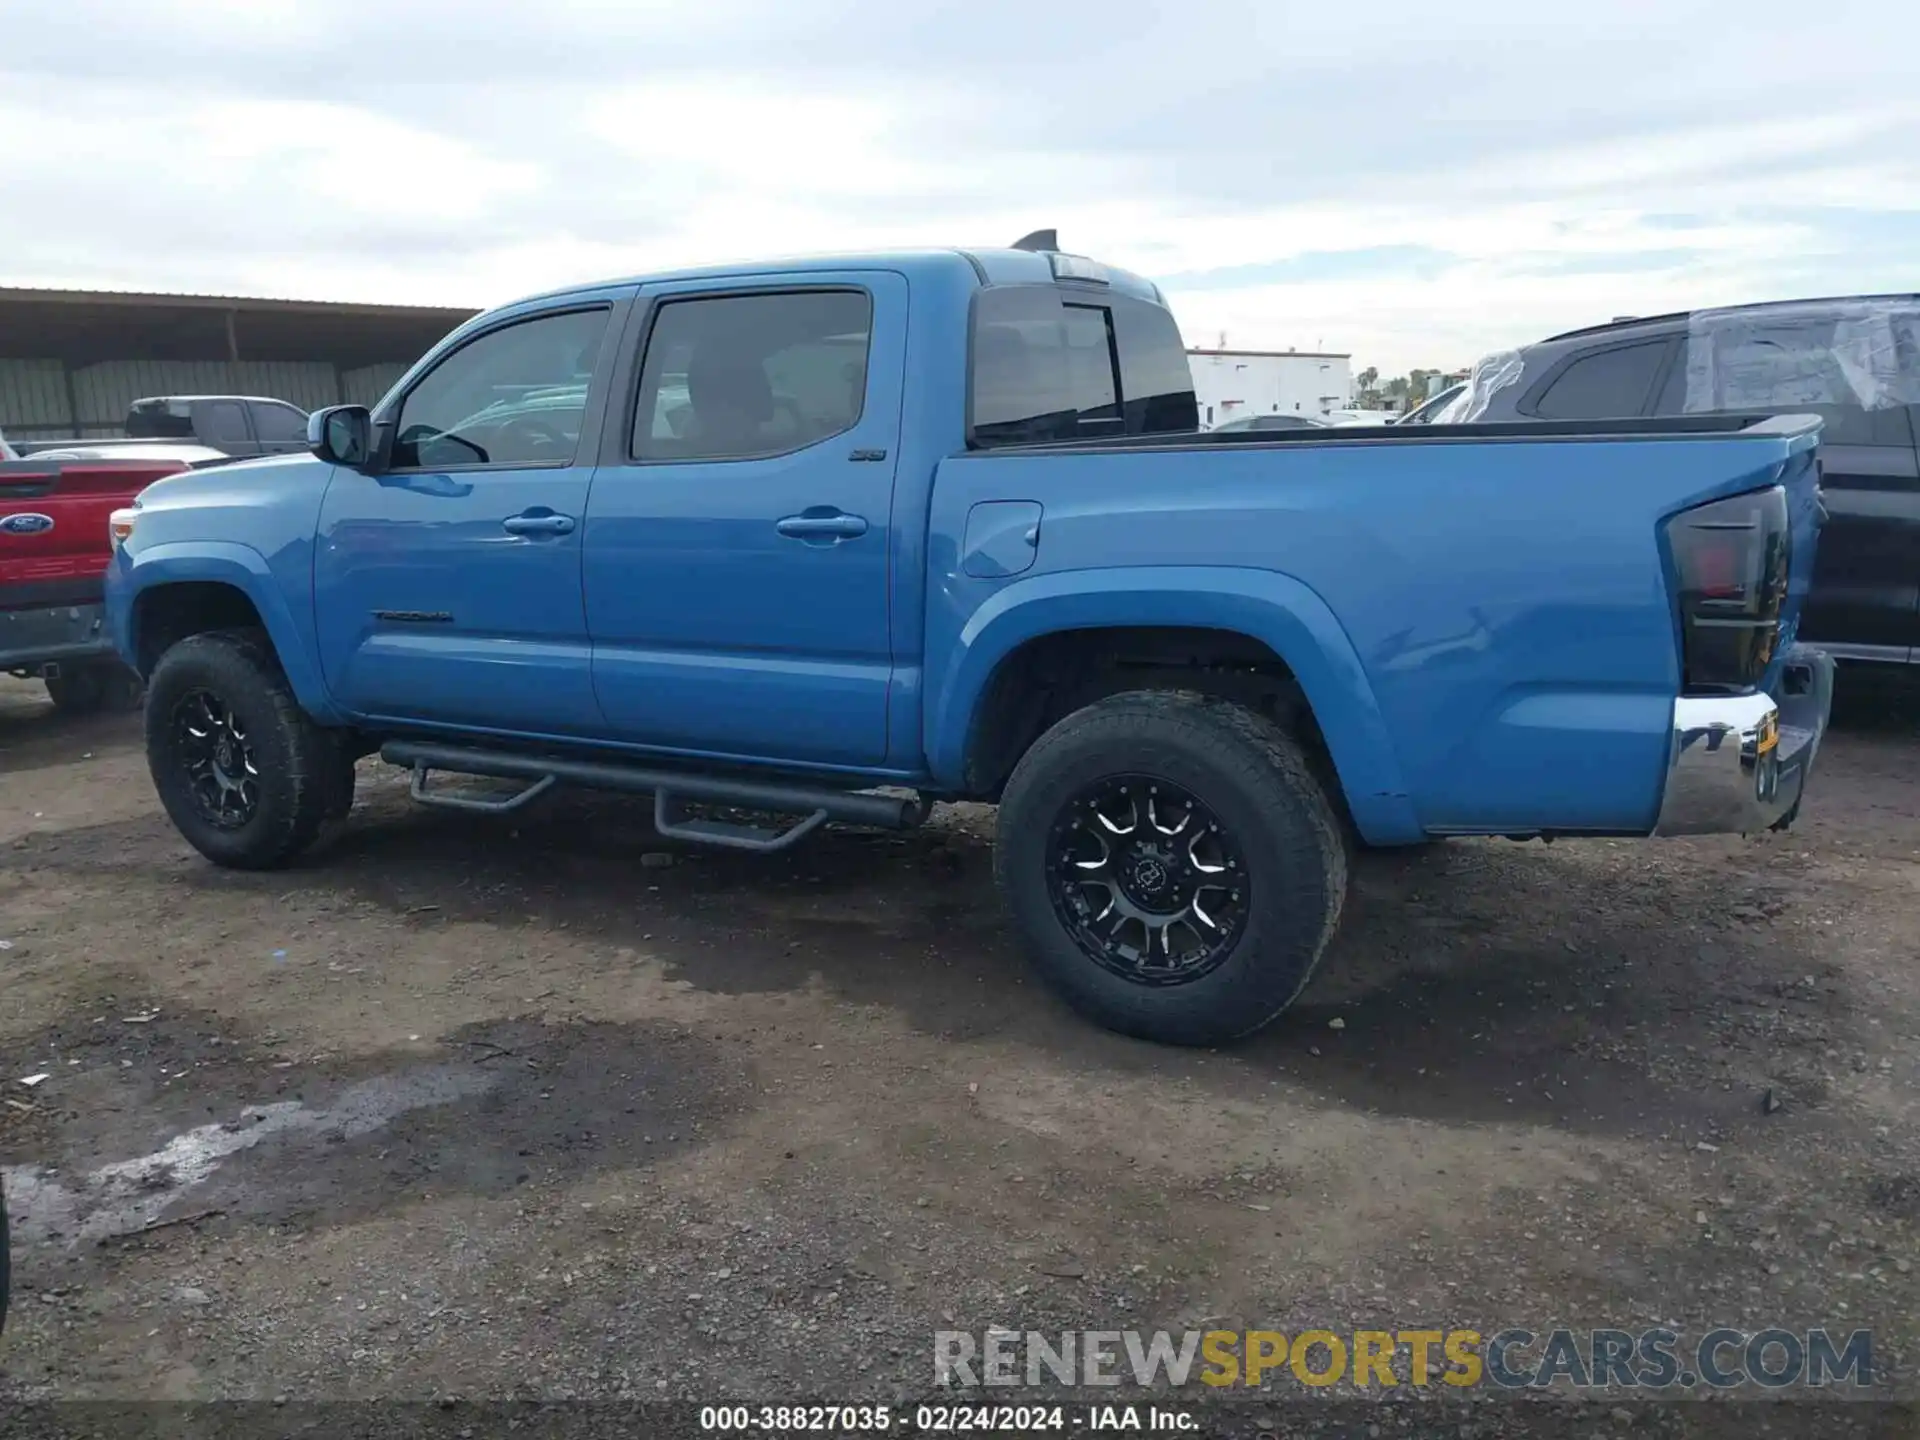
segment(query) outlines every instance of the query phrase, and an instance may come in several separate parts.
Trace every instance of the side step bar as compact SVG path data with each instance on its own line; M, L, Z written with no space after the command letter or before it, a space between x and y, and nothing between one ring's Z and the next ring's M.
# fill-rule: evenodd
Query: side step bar
M379 752L384 762L413 771L411 797L422 804L466 811L503 813L515 810L560 783L655 795L655 829L665 838L764 853L788 848L830 819L895 831L915 827L925 819L929 807L920 799L644 768L615 763L397 740L385 743ZM712 820L681 818L680 807L686 801L795 814L801 818L782 832ZM526 789L498 800L434 793L426 783L432 771L526 781Z

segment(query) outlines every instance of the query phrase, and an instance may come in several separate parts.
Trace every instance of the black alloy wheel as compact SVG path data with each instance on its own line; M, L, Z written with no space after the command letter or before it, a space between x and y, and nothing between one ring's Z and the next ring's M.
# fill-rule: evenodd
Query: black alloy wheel
M1084 789L1063 810L1052 831L1048 857L1049 892L1058 916L1086 957L1124 980L1153 987L1191 983L1216 969L1232 951L1250 909L1252 881L1240 846L1214 813L1194 795L1169 780L1142 774L1107 777Z
M232 707L210 690L196 689L183 696L175 705L172 718L178 754L189 781L189 792L197 814L208 823L222 830L237 830L248 824L258 811L261 792L261 773L258 756L243 723Z
M1121 1033L1173 1044L1216 1045L1258 1029L1288 1006L1308 982L1337 925L1346 889L1346 847L1340 819L1300 743L1271 718L1228 700L1185 691L1132 691L1100 699L1056 721L1021 757L1001 794L995 865L1000 887L1035 967L1052 988L1085 1015Z
M155 667L147 689L146 736L149 768L164 808L183 836L207 858L230 868L260 870L281 867L308 848L329 821L344 817L351 804L354 780L352 736L323 728L301 710L268 638L260 631L238 630L196 633L169 648Z

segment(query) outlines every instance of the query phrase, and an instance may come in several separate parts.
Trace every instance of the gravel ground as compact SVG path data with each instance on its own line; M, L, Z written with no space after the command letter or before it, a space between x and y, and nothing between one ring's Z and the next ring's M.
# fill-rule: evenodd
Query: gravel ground
M0 680L0 1141L16 1225L16 1310L0 1348L0 1398L35 1400L412 1400L457 1421L472 1400L910 1401L930 1395L934 1330L1505 1327L1872 1328L1879 1398L1913 1400L1919 1191L1920 702L1851 686L1800 826L1784 837L1640 843L1455 842L1361 860L1345 929L1304 1001L1270 1031L1219 1053L1164 1050L1090 1029L1024 973L990 885L991 812L957 808L908 838L833 831L788 857L678 851L652 836L642 804L578 795L496 822L411 809L399 776L370 764L346 830L292 873L221 873L190 852L157 809L132 719L63 720L29 684ZM1551 1409L1584 1437L1739 1410L1732 1434L1756 1433L1753 1406L1535 1405L1480 1394L1449 1409L1446 1434L1495 1435ZM1910 1433L1898 1411L1773 1403L1774 1433ZM1288 1423L1425 1434L1432 1410L1373 1402Z

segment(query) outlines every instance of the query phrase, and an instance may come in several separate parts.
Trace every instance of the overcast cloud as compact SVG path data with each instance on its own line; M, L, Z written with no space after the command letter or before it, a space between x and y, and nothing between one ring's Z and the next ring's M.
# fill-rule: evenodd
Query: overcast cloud
M919 244L995 244L1052 224L1067 245L1160 278L1192 342L1346 350L1386 371L1465 364L1487 349L1619 315L1799 294L1920 289L1920 6L1877 0L1543 4L1536 0L1266 4L974 0L962 7L861 0L694 0L669 5L581 0L0 0L0 283L483 305L572 281L759 254Z

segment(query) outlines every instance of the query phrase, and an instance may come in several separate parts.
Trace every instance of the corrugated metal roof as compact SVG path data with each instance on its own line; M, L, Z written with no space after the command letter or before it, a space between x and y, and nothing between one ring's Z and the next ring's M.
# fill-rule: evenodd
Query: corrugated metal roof
M110 289L79 290L54 288L0 286L0 304L8 303L170 306L199 309L253 309L287 311L328 311L346 314L380 314L400 316L469 316L478 312L480 307L406 305L368 302L311 300L286 297L252 296Z
M62 360L76 366L126 359L208 362L225 360L323 362L347 368L413 359L477 312L447 307L118 291L90 291L0 286L0 359Z

